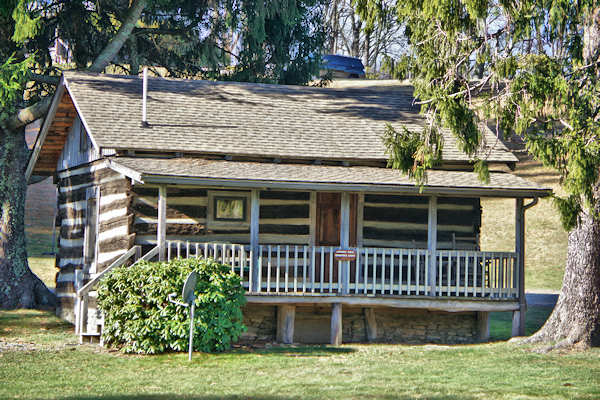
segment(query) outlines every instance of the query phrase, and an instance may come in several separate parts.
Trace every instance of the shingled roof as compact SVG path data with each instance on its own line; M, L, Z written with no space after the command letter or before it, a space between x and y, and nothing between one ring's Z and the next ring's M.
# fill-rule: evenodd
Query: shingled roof
M137 181L144 183L167 183L217 185L228 187L263 187L289 189L314 189L327 187L332 190L367 191L434 194L457 194L479 196L508 197L543 197L551 194L551 190L509 173L490 173L489 183L482 182L474 172L458 171L432 170L428 172L428 179L423 188L416 185L414 181L399 171L387 168L355 166L351 167L337 166L213 160L183 157L167 159L163 158L112 157L107 161L112 168Z
M397 127L404 126L412 130L420 130L425 121L413 104L412 87L404 85L349 88L320 88L228 82L150 78L148 86L148 128L140 127L142 83L141 78L65 71L64 76L65 87L94 142L101 149L120 149L268 157L343 160L370 160L383 161L387 159L381 137L388 122ZM516 162L516 158L491 132L487 132L480 156L494 162ZM445 130L444 162L467 162L469 158L457 148L455 137Z

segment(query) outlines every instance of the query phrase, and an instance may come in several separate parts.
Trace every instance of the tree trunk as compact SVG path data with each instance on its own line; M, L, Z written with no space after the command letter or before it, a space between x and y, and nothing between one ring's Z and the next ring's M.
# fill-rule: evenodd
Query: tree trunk
M118 53L129 38L147 3L147 0L136 0L131 6L125 19L123 20L121 25L115 36L96 58L88 70L92 72L102 72L106 66L108 66Z
M329 54L337 54L337 43L339 35L339 17L340 19L339 12L339 0L333 0L332 4L333 10L331 14L331 21L330 21L332 29L331 30L329 42Z
M1 212L0 221L0 309L54 307L56 303L55 295L47 289L43 282L29 270L27 255L24 222L25 200L27 185L24 173L28 157L23 128L12 130L0 130L0 208Z
M352 21L352 37L351 56L356 58L360 58L360 34L362 23L359 18L353 10Z
M371 32L365 32L364 47L364 62L365 72L367 72L367 70L371 70L370 66L371 54Z
M526 340L527 343L554 342L552 348L578 346L584 347L600 346L600 220L592 215L589 211L581 212L577 226L569 233L568 244L567 262L561 292L557 303L551 315L543 327L535 334ZM599 190L597 190L596 212L600 212Z
M580 213L576 227L569 233L567 259L562 288L557 304L545 325L536 334L524 341L529 343L548 342L556 342L550 348L578 346L584 347L595 346L600 346L600 201L600 180L594 188L594 210L585 210ZM584 32L584 45L583 54L586 64L591 64L598 59L600 48L600 6L590 11L585 21Z
M56 297L36 275L32 273L28 265L24 224L25 200L27 185L25 173L29 153L25 143L24 126L46 114L52 100L50 95L27 108L20 110L14 115L6 119L0 120L0 287L0 309L56 307ZM115 57L129 38L146 5L148 0L134 0L125 18L115 36L100 53L88 70L92 72L101 72Z
M138 51L137 38L134 34L129 37L129 58L130 64L129 75L138 76L140 71L139 55Z

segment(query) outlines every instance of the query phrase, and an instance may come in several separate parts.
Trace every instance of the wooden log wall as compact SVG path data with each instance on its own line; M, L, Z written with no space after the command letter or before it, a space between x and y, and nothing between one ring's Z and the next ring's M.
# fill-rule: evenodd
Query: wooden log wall
M403 196L376 194L365 194L363 226L363 245L367 247L427 248L428 196ZM202 188L167 187L167 240L173 240L249 244L249 227L207 227L208 189ZM260 191L260 212L259 239L261 244L273 244L310 245L310 192L272 191ZM478 250L481 219L481 206L478 198L462 198L440 197L438 201L438 249L453 249ZM135 216L133 230L137 233L136 244L144 245L144 253L156 244L158 188L146 185L133 187L134 195L131 213Z
M57 177L58 195L58 219L57 223L60 228L59 241L59 250L56 261L58 269L56 291L60 301L60 313L66 319L71 320L70 311L75 303L75 270L84 270L84 283L90 279L89 265L85 265L83 256L87 206L87 192L89 188L99 187L100 191L97 241L97 258L96 273L100 272L134 245L135 235L131 230L133 216L129 211L131 202L130 181L122 175L105 167L103 163L94 164L59 172ZM95 308L95 298L91 298L89 308Z
M278 191L260 191L260 200L259 240L261 244L287 244L310 245L310 192Z
M208 190L203 188L167 187L167 240L177 240L197 242L222 242L240 244L250 244L250 227L216 227L207 225L208 200ZM261 244L309 244L310 238L310 192L260 191L260 223L259 228ZM158 188L146 185L133 186L134 198L132 204L132 213L134 217L134 230L137 234L136 244L142 245L144 253L156 244L156 236L158 221ZM245 194L250 191L238 191Z
M208 201L208 190L203 188L191 188L167 187L167 240L176 240L202 242L227 242L239 244L249 244L250 231L249 227L234 228L230 227L208 228L207 223ZM135 243L141 245L143 254L156 245L156 238L158 222L158 187L146 185L133 186L134 198L132 204L132 212L134 216L133 228L137 234ZM249 193L249 191L240 191L240 193Z
M366 247L427 248L428 220L428 206L429 198L425 196L402 196L375 194L365 194L363 226L363 242ZM465 198L439 197L438 202L438 233L437 237L438 249L464 249L479 250L479 235L481 223L481 206L478 198Z

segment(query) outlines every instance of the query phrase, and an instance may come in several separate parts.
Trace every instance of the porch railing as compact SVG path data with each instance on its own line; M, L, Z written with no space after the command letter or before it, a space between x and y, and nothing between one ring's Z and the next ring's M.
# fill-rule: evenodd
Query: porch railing
M427 295L454 297L518 298L518 277L517 254L510 252L488 252L453 250L437 250L433 255L426 249L373 248L369 247L354 248L356 255L356 261L336 261L333 253L340 247L284 245L259 245L254 250L248 245L221 243L203 243L176 241L167 241L167 260L179 257L203 257L212 258L231 267L232 271L240 275L243 285L250 293L271 294L306 295L420 296ZM432 255L435 259L435 283L430 280Z
M112 270L123 265L131 259L133 259L133 266L141 261L148 261L158 254L159 248L155 247L143 256L141 256L141 246L138 245L131 248L125 253L119 257L101 272L91 276L89 281L83 285L83 271L76 269L75 278L76 295L75 328L75 333L80 336L80 342L81 344L84 336L99 336L101 332L104 321L103 315L99 312L95 320L96 324L95 330L90 330L88 326L88 305L91 291L94 290L99 281Z

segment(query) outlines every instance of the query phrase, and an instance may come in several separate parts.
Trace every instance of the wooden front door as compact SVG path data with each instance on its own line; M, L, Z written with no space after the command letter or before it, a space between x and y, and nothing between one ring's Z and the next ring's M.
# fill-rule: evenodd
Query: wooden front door
M340 241L341 202L341 193L337 193L317 192L316 231L315 246L340 246ZM357 235L356 224L357 201L358 197L356 194L350 194L350 234L349 243L350 247L355 247Z
M340 242L340 227L341 205L341 193L317 193L316 231L315 246L339 246Z
M315 246L340 247L341 200L341 193L318 192L317 195L316 218L315 241ZM356 227L357 195L353 193L350 197L350 222L349 243L350 247L356 247ZM324 261L324 269L325 281L329 281L329 259L327 256ZM338 272L337 263L332 267L334 283L338 281ZM321 266L320 257L316 257L316 271L319 271ZM355 263L351 262L351 277L354 273Z

